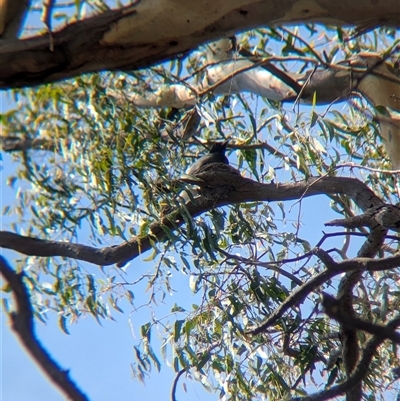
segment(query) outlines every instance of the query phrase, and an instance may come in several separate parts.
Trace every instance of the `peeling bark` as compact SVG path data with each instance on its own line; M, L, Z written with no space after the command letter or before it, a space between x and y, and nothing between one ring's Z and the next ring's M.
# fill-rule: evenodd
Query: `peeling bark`
M400 24L400 11L397 0L388 0L384 3L365 0L356 1L346 0L333 2L329 0L288 0L283 2L276 0L214 0L213 2L189 0L147 0L121 9L109 11L72 24L53 34L54 51L50 52L48 34L22 40L1 40L0 55L2 62L0 68L0 89L38 85L76 76L85 73L106 70L118 70L143 68L187 52L205 42L243 30L265 25L297 23L310 21L340 25L359 24L396 26Z

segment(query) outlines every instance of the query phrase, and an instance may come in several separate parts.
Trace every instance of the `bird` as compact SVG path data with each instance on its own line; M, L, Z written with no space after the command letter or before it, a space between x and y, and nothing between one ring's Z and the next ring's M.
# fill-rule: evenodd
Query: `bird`
M229 161L225 154L226 148L229 140L225 140L227 141L214 143L209 151L209 153L203 156L194 163L187 169L186 174L191 176L198 174L206 164L217 163L221 163L229 165Z
M185 179L185 176L195 176L201 172L202 172L204 166L215 163L220 163L224 164L229 165L229 161L225 154L227 143L228 145L229 140L225 140L227 141L214 143L209 151L209 153L203 156L194 163L187 169L186 174L181 177ZM186 204L190 201L194 200L199 194L198 187L192 185L188 185L184 190L180 192L179 197L184 204Z

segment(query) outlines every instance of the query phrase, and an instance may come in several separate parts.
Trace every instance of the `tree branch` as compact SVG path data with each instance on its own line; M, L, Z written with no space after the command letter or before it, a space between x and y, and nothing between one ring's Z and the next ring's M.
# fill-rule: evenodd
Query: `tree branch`
M387 0L384 5L366 0L352 1L348 0L342 1L339 8L338 3L322 0L309 0L306 5L296 0L281 1L277 0L237 0L233 1L215 0L207 6L195 0L147 0L116 10L109 11L71 24L53 35L54 52L49 52L49 42L47 34L19 41L13 40L4 41L0 47L0 56L2 60L0 71L0 85L1 89L42 84L73 77L84 73L107 70L123 70L144 68L190 51L205 42L239 31L265 25L305 22L309 21L341 25L346 24L360 25L366 22L370 24L393 26L400 24L400 14L397 0Z
M177 385L180 378L184 373L188 371L188 369L187 368L183 368L177 373L175 378L173 382L173 384L171 392L171 401L177 401L176 394Z
M323 293L322 305L324 308L325 312L329 317L338 321L342 325L350 329L355 330L360 330L365 331L383 340L388 339L395 343L400 344L400 334L386 326L371 323L355 317L348 319L348 317L342 314L340 310L340 302L336 299L327 293Z
M17 136L0 136L0 142L2 146L3 151L8 152L20 151L24 151L32 149L37 149L53 151L57 149L61 140L57 140L49 138L45 138L37 137L32 139L24 138Z
M396 232L400 232L400 207L397 205L391 205L387 204L376 207L370 209L365 213L361 215L356 216L343 219L336 219L329 222L325 223L326 226L340 226L348 228L358 228L364 226L371 228L375 226L377 222L383 226Z
M361 268L351 272L347 272L341 280L338 289L338 306L339 314L344 317L347 321L352 321L357 319L355 315L354 306L354 296L353 292L356 285L361 281L364 270ZM351 375L356 367L359 360L360 345L357 336L357 332L355 328L341 324L340 328L342 348L342 357L347 377ZM381 225L380 220L374 224L370 222L371 229L366 242L363 244L358 253L358 257L367 257L372 258L377 254L383 243L388 230ZM360 381L346 393L346 401L361 401L362 397L362 382ZM366 211L372 216L377 215L376 210L381 210L381 207L375 207Z
M5 280L8 284L13 292L16 304L16 311L10 314L12 329L15 333L27 352L41 368L48 378L64 395L67 399L75 401L88 401L88 399L70 378L68 371L62 369L51 357L38 340L34 331L33 312L29 297L29 292L23 281L24 273L16 273L8 264L4 258L0 255L0 271Z
M31 2L30 0L0 0L0 39L12 39L16 38L19 34L21 30L26 14Z
M292 292L286 299L260 326L248 331L248 334L256 335L265 331L279 320L283 316L285 312L303 302L308 295L327 281L340 274L351 271L380 271L392 269L400 266L400 256L378 259L360 258L356 258L339 262L335 262L326 252L320 249L315 249L313 253L326 265L327 269L311 278L310 280Z
M327 390L322 391L306 397L295 397L290 399L290 401L323 401L331 399L347 392L353 388L365 378L367 374L373 357L377 349L382 343L384 339L380 336L373 336L366 345L361 358L356 368L350 377L345 382L338 385ZM397 317L391 320L386 327L388 330L392 330L400 325L400 317Z
M365 210L372 207L384 204L366 185L357 179L344 177L320 177L294 183L274 184L264 184L242 177L238 171L232 167L223 164L215 163L207 165L202 173L198 174L196 184L201 184L203 195L197 203L189 202L186 206L191 216L195 217L211 209L226 205L254 201L284 201L304 198L320 194L334 194L339 193L348 195L361 209ZM141 237L134 237L130 240L117 246L98 248L77 244L32 238L5 231L1 232L0 241L0 247L12 249L27 255L47 257L59 256L72 258L103 266L117 263L123 264L151 248L151 242L163 240L169 231L181 226L185 220L183 216L175 211L150 226L149 234Z

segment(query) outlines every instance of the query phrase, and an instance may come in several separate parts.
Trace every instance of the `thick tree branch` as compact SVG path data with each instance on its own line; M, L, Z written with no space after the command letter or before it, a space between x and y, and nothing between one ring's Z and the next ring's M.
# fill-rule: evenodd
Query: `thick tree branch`
M17 37L21 30L28 9L30 5L30 0L0 0L0 39L13 39Z
M0 141L2 148L5 152L24 151L32 149L50 150L53 151L59 147L61 140L57 140L49 138L43 138L37 137L32 139L24 138L17 136L0 136Z
M16 311L10 314L12 329L15 333L27 352L41 368L48 378L63 394L68 400L79 401L88 401L88 398L78 388L69 376L68 371L64 370L56 363L45 349L37 338L34 331L33 312L29 296L29 292L23 281L24 274L15 272L8 264L4 258L0 255L0 271L5 280L12 290L15 299L16 307Z
M203 173L198 174L196 184L201 183L203 194L202 198L197 203L188 202L187 209L193 218L216 207L252 201L284 201L304 198L321 194L347 194L361 209L366 210L371 207L382 205L383 203L367 186L357 179L341 177L321 177L295 183L277 184L264 184L242 177L238 171L231 167L223 164L216 163L206 166ZM153 223L147 236L133 238L129 241L113 247L98 248L77 244L32 238L23 236L9 232L2 232L0 238L0 247L12 249L27 255L31 255L48 257L57 256L68 257L100 265L108 265L125 262L135 258L140 254L150 249L152 242L163 240L166 236L166 231L173 230L182 225L185 220L183 216L175 212L166 216L159 222Z
M6 88L37 85L71 77L89 72L108 70L118 70L143 68L187 52L206 42L239 31L253 28L258 26L312 21L339 25L352 24L400 25L400 13L397 0L387 0L384 5L367 0L331 2L330 0L311 0L306 2L295 0L282 1L276 0L216 0L211 3L206 3L194 0L146 0L118 10L108 11L101 14L69 25L53 35L54 51L49 51L48 34L19 41L4 41L0 47L0 56L2 60L0 71L0 88Z
M395 343L400 344L400 334L386 326L371 323L355 317L349 318L341 313L340 308L340 302L336 299L327 293L323 293L322 305L326 314L331 318L336 320L342 325L350 329L355 330L360 330L365 331L383 340L388 339Z
M358 228L363 226L370 227L370 228L375 227L377 222L383 226L394 231L400 232L400 206L394 205L386 205L388 204L376 207L370 209L365 213L361 215L348 218L344 219L338 219L325 223L326 226L340 226L348 228Z
M361 281L364 270L361 268L351 272L347 272L340 282L338 289L339 314L348 321L357 320L354 308L354 296L353 292L356 285ZM341 324L340 328L342 348L342 357L347 377L350 377L356 367L359 360L359 349L360 347L357 335L357 330L351 326ZM372 258L377 254L383 243L388 230L382 226L377 220L374 224L370 223L371 230L367 240L360 249L358 253L358 257L365 257ZM359 383L346 393L346 401L361 401L362 397L362 382ZM368 209L369 215L374 216L379 215L379 210L383 210L382 206Z

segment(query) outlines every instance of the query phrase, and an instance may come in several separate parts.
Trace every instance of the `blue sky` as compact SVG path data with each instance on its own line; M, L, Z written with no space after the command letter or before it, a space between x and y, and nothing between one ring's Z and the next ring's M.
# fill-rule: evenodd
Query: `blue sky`
M171 387L175 376L173 369L167 366L161 359L159 348L155 349L162 363L161 374L154 370L145 385L132 378L130 364L134 361L133 346L137 344L140 334L140 326L148 321L148 312L142 309L134 313L131 305L121 304L124 314L113 311L113 317L117 322L103 320L101 327L92 316L88 316L69 326L70 335L64 334L58 326L56 315L50 313L47 325L37 321L36 326L37 334L42 343L64 369L69 369L72 377L91 400L106 401L114 399L122 401L145 397L149 400L162 400L170 398ZM7 315L1 312L2 381L1 390L4 401L15 401L62 400L63 398L44 377L37 367L22 349L9 328ZM323 222L337 217L329 207L329 199L323 195L302 201L302 220L306 223L301 229L299 235L314 244L321 238L322 230L330 231L323 226ZM155 309L158 316L166 316L175 302L190 309L190 305L198 300L189 292L189 277L173 271L174 288L177 292L165 299L165 304ZM177 400L218 400L217 394L210 394L198 383L192 380L181 378L178 387ZM2 153L3 169L1 173L2 193L2 206L11 203L15 196L15 192L3 184L16 167L8 154ZM153 267L153 263L136 260L128 268L129 278L133 280ZM136 304L140 305L148 301L149 295L142 286L141 290L135 289ZM2 250L2 253L11 264L19 255L14 251ZM99 267L85 264L85 268L95 275L100 274ZM294 206L287 218L297 220L298 206ZM187 393L183 392L182 382L186 385ZM141 259L147 258L148 254L143 254ZM6 224L2 225L2 229L7 229Z
M175 372L162 361L158 347L154 348L162 363L161 374L153 370L145 385L132 378L130 364L135 360L132 346L137 345L140 334L140 326L148 321L148 311L142 310L134 312L132 306L127 303L121 305L124 315L113 310L113 317L117 322L103 320L101 327L91 315L68 327L70 335L63 333L58 325L56 316L50 313L47 325L36 321L36 332L41 342L64 369L70 370L71 376L92 401L124 401L139 399L163 401L170 398L172 383L175 377ZM48 400L54 401L65 400L43 375L36 365L24 351L10 330L7 316L1 311L1 352L2 358L1 391L2 401L39 401ZM323 232L336 231L324 227L323 223L338 217L329 207L330 200L325 195L302 200L301 206L302 226L298 235L309 241L313 247L321 237ZM157 312L162 316L167 315L174 303L189 307L198 299L189 291L189 277L173 271L175 293L167 299L165 305L161 304ZM208 393L198 382L182 377L179 382L177 396L178 401L187 400L213 401L218 399L218 395ZM16 166L10 155L2 152L1 191L1 209L15 199L15 191L5 185L6 179L15 172ZM129 278L133 280L154 267L151 262L143 262L138 259L131 263L128 270ZM148 301L149 295L143 286L135 290L136 304L140 305ZM298 203L290 210L290 202L285 202L286 218L297 221L299 212ZM11 264L19 255L15 252L1 249L0 251ZM85 268L95 275L100 274L99 267L85 264ZM340 245L342 238L327 242L326 248ZM8 221L2 218L1 225L3 230L7 230ZM361 239L352 239L352 246L361 243ZM3 110L10 106L4 101L2 105ZM186 385L187 393L183 392L182 382ZM144 254L141 259L147 258L148 254ZM311 112L309 107L304 109Z

